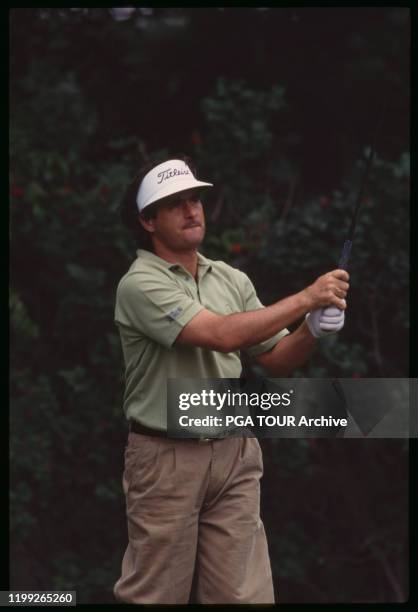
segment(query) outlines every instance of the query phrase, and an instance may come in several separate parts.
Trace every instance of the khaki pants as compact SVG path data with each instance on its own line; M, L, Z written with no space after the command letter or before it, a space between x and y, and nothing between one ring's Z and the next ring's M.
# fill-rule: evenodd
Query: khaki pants
M263 472L261 449L256 438L229 438L207 442L152 437L130 432L125 452L125 465L123 484L126 500L129 542L122 563L122 574L114 587L114 594L118 601L136 604L188 604L194 573L197 604L274 603L273 585L265 531L259 514L260 491L259 482Z

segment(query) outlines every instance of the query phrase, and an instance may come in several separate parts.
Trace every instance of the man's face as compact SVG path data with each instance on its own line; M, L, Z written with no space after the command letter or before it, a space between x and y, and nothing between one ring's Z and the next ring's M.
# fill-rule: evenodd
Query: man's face
M205 233L205 221L202 203L196 190L190 190L190 191L174 194L163 200L158 205L156 212L156 216L148 221L141 221L145 228L150 232L157 245L160 243L165 247L174 251L185 251L197 248L203 240Z

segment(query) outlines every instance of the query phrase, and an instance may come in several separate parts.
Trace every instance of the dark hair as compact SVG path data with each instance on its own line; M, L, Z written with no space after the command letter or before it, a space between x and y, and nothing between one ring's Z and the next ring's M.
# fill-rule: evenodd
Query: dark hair
M188 156L182 154L173 156L165 157L159 160L149 161L142 166L127 188L119 208L122 222L132 233L136 241L138 247L153 252L153 247L151 235L148 231L144 229L139 219L139 213L136 201L137 194L141 183L146 174L153 168L161 163L174 159L181 159L189 166L196 177L196 169L194 163ZM141 214L143 219L147 220L156 217L159 200L147 207Z

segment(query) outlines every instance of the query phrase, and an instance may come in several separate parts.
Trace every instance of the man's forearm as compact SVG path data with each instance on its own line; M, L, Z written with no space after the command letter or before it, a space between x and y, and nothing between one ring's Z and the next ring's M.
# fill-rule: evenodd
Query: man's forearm
M228 352L239 349L243 349L266 340L302 317L309 309L309 303L303 291L299 292L263 309L248 312L229 315L223 318L219 331L220 337L224 339L231 344L227 348Z
M316 344L316 340L309 330L305 320L294 332L286 336L276 344L274 348L267 352L257 356L256 360L266 371L270 376L290 376L296 368L303 366L308 361L314 350Z

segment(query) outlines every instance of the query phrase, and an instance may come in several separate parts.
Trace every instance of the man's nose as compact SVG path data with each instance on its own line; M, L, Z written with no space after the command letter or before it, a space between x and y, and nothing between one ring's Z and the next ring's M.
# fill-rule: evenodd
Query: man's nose
M195 216L197 213L197 209L196 202L190 199L185 199L183 202L183 211L186 217Z

